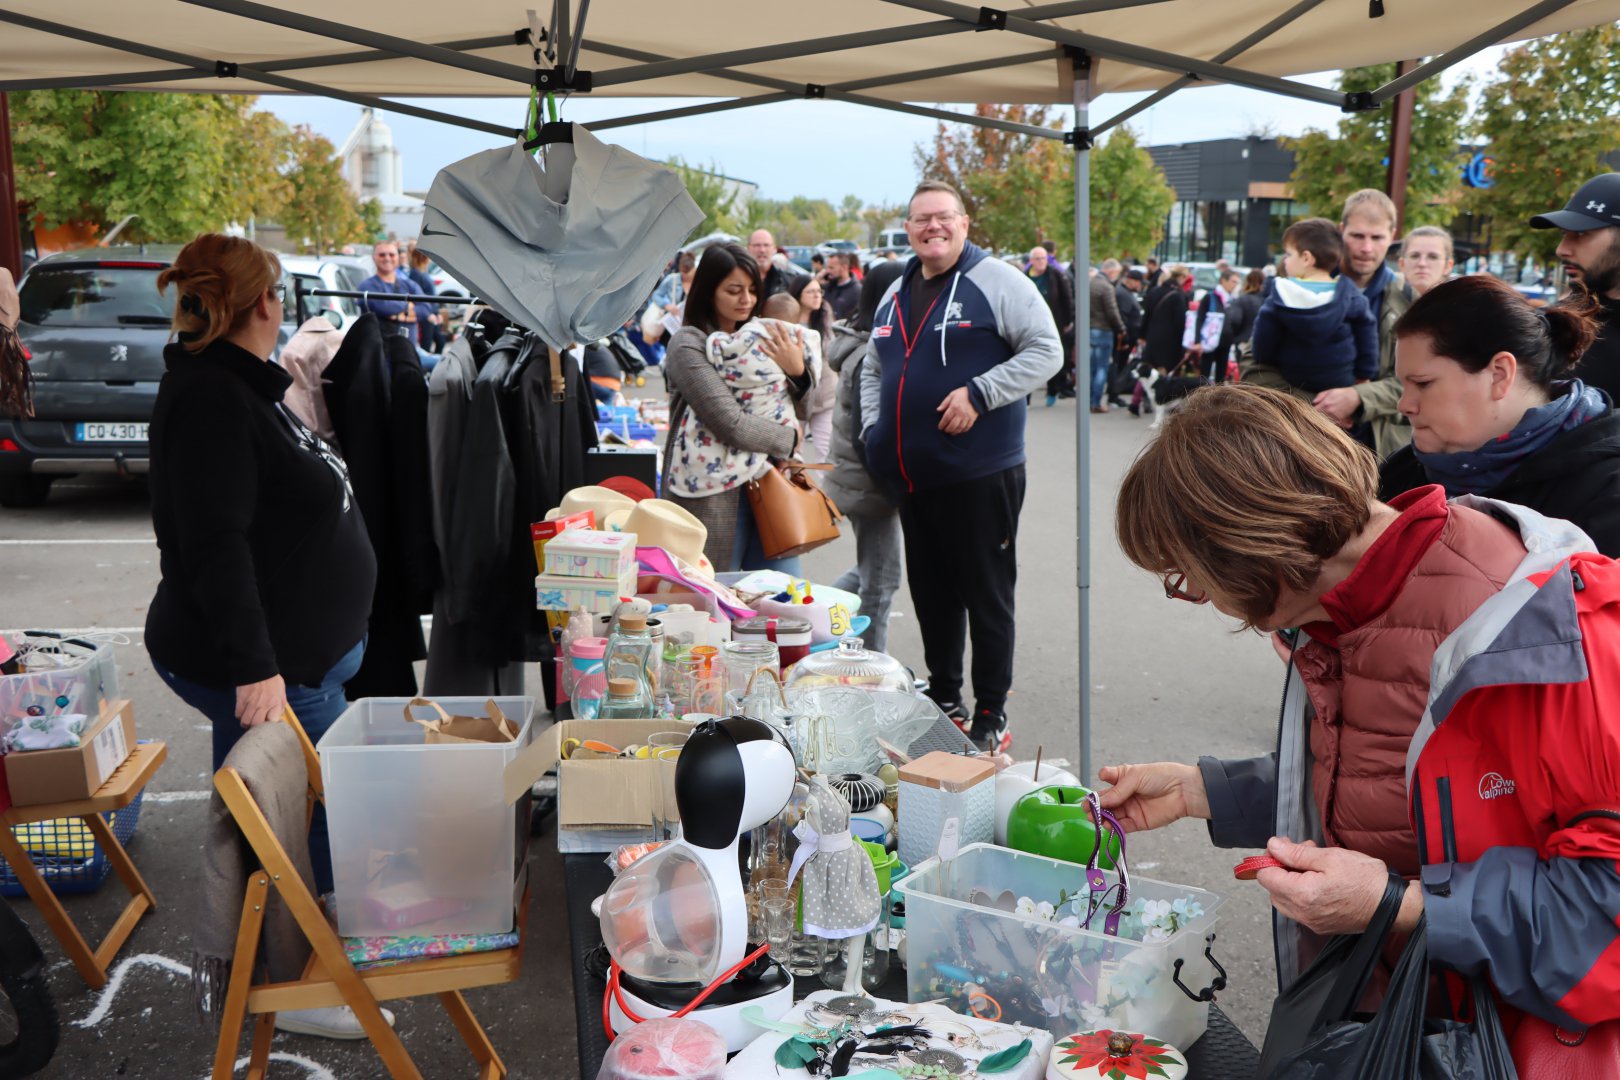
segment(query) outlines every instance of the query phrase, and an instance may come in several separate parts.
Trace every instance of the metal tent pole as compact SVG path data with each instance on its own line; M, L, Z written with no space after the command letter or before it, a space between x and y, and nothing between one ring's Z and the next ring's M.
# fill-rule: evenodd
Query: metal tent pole
M326 97L506 137L518 136L516 129L452 115L429 109L289 78L260 70L249 65L207 60L161 47L149 45L0 9L0 22L10 23L127 53L147 56L182 65L223 78L234 77L279 87L296 92Z
M1095 61L1089 53L1076 49L1073 55L1075 229L1073 266L1075 285L1075 313L1074 340L1076 367L1075 407L1076 411L1077 613L1078 645L1079 775L1083 784L1092 783L1091 715L1090 596L1091 583L1090 444L1090 395L1091 377L1089 268L1091 263L1090 236L1091 205L1089 107L1092 96Z
M1522 30L1570 5L1574 0L1542 0L1504 21L1433 59L1403 73L1388 83L1371 92L1368 105L1373 107L1381 105L1399 93L1420 83L1482 50L1505 40Z
M1291 24L1322 3L1324 0L1300 0L1293 7L1275 17L1258 29L1214 56L1216 62L1227 63L1284 27ZM1183 75L1168 85L1134 105L1127 108L1092 129L1093 138L1161 102L1179 90L1198 81L1190 76Z

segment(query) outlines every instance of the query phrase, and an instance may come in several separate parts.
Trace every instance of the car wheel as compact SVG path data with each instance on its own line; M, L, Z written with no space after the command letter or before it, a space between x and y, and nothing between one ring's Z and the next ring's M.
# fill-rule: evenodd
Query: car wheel
M11 508L32 508L42 506L46 502L54 477L22 474L0 476L0 506Z

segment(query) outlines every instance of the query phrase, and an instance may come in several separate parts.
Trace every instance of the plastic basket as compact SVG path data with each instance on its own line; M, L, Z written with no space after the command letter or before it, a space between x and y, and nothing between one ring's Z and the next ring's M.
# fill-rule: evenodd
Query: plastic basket
M15 831L47 886L59 896L96 892L110 873L112 865L86 825L77 817L32 823L15 827ZM127 807L105 816L119 844L128 844L136 831L144 795L141 791ZM0 858L0 897L21 897L27 894L9 864Z

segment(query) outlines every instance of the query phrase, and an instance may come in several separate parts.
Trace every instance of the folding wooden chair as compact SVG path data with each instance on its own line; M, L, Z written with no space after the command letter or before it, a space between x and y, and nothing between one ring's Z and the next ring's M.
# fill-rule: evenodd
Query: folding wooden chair
M517 914L518 945L498 951L408 961L365 971L356 970L315 897L305 885L237 770L227 766L215 773L214 784L263 868L248 879L212 1073L214 1080L230 1080L247 1014L255 1014L247 1080L262 1080L266 1071L277 1011L349 1005L394 1080L423 1080L423 1075L379 1009L379 1002L435 993L478 1066L477 1080L500 1080L509 1074L462 995L462 990L516 981L519 975L529 896L526 892ZM314 950L302 977L295 982L251 984L268 897L272 888L278 893ZM289 707L283 718L295 731L303 748L309 780L311 804L323 794L317 752Z
M137 743L131 753L98 790L87 799L58 803L13 807L0 811L0 852L85 982L94 990L107 985L109 966L142 917L157 906L155 897L103 816L129 806L144 788L166 756L165 742ZM13 833L14 826L56 819L78 819L87 827L131 898L99 946L92 950Z

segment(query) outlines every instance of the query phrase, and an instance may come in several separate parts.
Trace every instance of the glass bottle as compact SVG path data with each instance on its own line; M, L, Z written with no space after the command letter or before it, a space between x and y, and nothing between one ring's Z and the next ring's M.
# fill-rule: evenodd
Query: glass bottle
M644 683L630 677L617 677L607 679L607 693L597 714L600 719L644 719L652 716L652 701Z
M614 679L632 679L638 686L638 694L645 698L645 711L639 714L640 718L651 717L656 688L652 673L652 652L656 645L647 628L646 617L637 613L628 613L621 616L608 641L604 657L604 671L610 685Z

